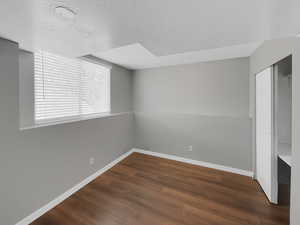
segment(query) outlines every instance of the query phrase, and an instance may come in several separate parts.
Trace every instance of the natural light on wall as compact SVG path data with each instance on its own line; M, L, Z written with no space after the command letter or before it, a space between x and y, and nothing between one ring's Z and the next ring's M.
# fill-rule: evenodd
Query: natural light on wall
M34 78L35 82L35 121L38 123L45 123L55 121L60 121L86 118L110 111L110 68L94 63L78 59L72 59L56 55L48 52L39 51L34 54L35 70L35 74Z

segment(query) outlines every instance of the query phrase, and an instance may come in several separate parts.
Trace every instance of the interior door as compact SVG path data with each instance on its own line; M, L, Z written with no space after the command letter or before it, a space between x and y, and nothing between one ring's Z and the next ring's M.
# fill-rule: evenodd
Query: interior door
M277 204L277 194L275 193L277 189L274 184L275 172L273 163L275 155L273 148L274 144L273 139L274 134L273 130L273 120L274 116L273 103L273 80L272 67L270 67L260 73L256 75L256 178L270 201Z

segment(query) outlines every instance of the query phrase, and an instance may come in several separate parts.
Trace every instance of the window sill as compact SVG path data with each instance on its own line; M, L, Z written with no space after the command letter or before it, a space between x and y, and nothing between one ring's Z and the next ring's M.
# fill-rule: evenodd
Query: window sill
M86 115L79 118L73 118L58 120L51 121L47 122L43 122L37 123L32 126L20 127L20 130L27 130L41 127L45 127L50 126L64 124L77 122L89 120L94 119L108 118L111 117L122 115L132 114L132 112L127 112L113 113L107 112L109 113L94 114L90 115Z

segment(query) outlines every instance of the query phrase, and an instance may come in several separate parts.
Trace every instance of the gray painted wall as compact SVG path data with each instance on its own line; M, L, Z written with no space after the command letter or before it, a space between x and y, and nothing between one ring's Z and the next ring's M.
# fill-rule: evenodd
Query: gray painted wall
M34 58L32 53L26 51L20 50L19 53L19 104L20 128L23 128L30 127L34 126L35 121L34 120L34 86Z
M135 147L184 157L223 165L246 170L251 170L252 166L251 133L251 121L249 117L249 58L240 58L228 60L152 69L139 70L134 73L133 88L133 93L135 116ZM192 144L194 151L187 151Z
M291 144L291 136L292 124L291 119L292 111L291 113L292 107L292 76L291 78L292 70L291 72L292 66L292 62L291 64L292 58L290 57L277 64L279 65L278 66L278 89L277 93L278 99L277 105L278 103L277 109L278 115L277 113L278 131L278 142L280 143Z
M250 111L254 116L255 108L254 102L255 96L255 74L272 65L284 58L292 54L292 69L293 73L292 92L292 174L291 181L292 185L291 196L291 225L296 225L300 224L300 185L299 173L300 169L300 117L299 119L300 111L300 103L299 99L300 93L300 80L299 76L300 72L300 38L287 38L285 39L278 39L265 42L261 47L256 50L250 58L250 100L251 106ZM253 146L255 146L255 120L253 120ZM255 152L255 148L253 148L253 152Z
M133 147L133 114L127 114L106 118L102 118L27 130L19 131L19 50L17 44L0 38L0 103L1 107L0 114L0 178L1 182L0 195L0 223L7 225L14 224L49 202L84 179L109 163ZM114 112L131 111L131 72L119 67L112 67L112 108ZM95 158L95 165L89 166L89 160L90 156Z

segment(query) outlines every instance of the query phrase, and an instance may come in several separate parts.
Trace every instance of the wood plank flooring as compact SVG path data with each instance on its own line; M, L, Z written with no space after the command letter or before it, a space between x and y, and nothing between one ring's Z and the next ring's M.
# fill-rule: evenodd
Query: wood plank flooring
M238 175L202 167L187 164L137 153L133 153L114 167L35 221L31 225L289 225L289 207L270 205L257 183L248 177Z

